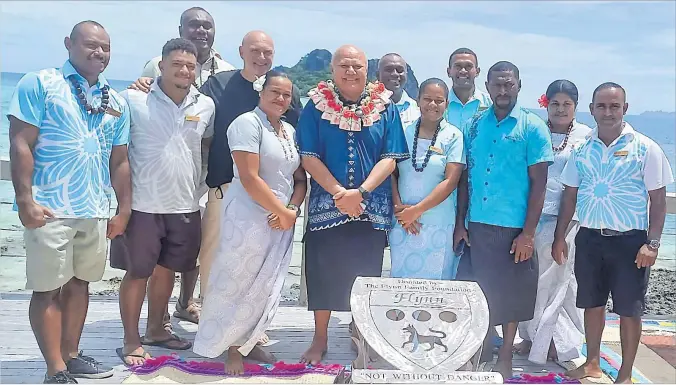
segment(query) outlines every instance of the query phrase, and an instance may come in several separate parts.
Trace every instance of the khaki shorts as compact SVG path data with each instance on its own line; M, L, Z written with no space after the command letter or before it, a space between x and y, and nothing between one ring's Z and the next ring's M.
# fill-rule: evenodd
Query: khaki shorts
M220 235L221 212L223 195L227 190L230 184L224 184L216 188L210 188L208 194L208 200L206 204L206 209L202 218L202 235L200 252L198 258L198 265L200 269L200 295L204 298L207 288L211 265L213 261L219 244Z
M46 292L58 289L74 277L87 282L93 282L101 280L105 271L107 255L107 219L56 219L48 221L45 226L34 229L25 229L24 234L24 240L26 252L26 289L38 292Z

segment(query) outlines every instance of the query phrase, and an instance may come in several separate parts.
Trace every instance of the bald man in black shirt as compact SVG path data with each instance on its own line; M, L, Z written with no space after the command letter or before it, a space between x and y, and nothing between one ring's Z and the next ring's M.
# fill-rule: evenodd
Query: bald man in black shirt
M226 132L229 125L236 117L255 108L259 101L259 93L253 88L253 82L271 69L274 55L274 43L268 35L261 31L253 31L246 34L239 49L240 56L244 62L244 69L218 73L209 77L199 91L212 98L216 107L214 134L209 153L206 182L209 188L208 201L202 221L202 241L199 259L200 265L201 287L201 298L206 296L210 269L218 243L220 228L220 211L222 197L233 177L233 162L227 140ZM299 89L294 86L291 106L284 116L291 125L296 126L302 108Z

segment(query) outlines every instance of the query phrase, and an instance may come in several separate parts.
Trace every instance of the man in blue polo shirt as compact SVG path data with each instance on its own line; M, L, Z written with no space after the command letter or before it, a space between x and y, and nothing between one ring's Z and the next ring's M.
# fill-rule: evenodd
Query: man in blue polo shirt
M462 131L474 115L485 110L493 104L489 95L476 87L475 81L480 73L480 69L476 53L468 48L458 48L450 55L447 73L452 82L452 87L449 93L449 103L445 113L445 119L450 123ZM469 241L466 222L456 223L454 234L454 248L458 257L469 254ZM467 206L461 202L467 202L467 197L462 195L467 190L466 186L461 186L464 181L460 181L457 190L452 193L452 198L457 206L457 210L462 211L462 218L466 217Z
M637 131L623 119L628 107L625 90L617 83L603 83L594 91L590 110L598 125L584 144L574 150L562 174L562 182L565 186L552 249L552 257L561 265L567 257L565 234L576 208L580 222L580 229L576 237L575 274L578 282L577 307L585 309L585 330L588 353L586 363L566 374L577 379L602 376L600 365L600 345L605 322L605 308L610 292L613 299L613 311L620 316L620 335L622 347L622 364L615 383L631 383L632 368L641 336L641 323L651 266L655 264L666 215L666 186L674 182L672 171L664 152L654 141Z
M102 379L113 375L113 369L79 353L78 345L86 317L89 299L89 282L100 281L105 270L107 254L107 238L112 239L124 232L131 212L131 186L127 147L129 136L129 114L126 102L112 89L102 74L110 59L110 37L101 25L90 20L76 25L64 41L70 57L61 68L52 68L26 74L18 84L9 107L11 168L18 215L25 229L27 290L33 290L29 312L31 326L47 365L44 383L77 383L74 377ZM109 220L112 188L118 202L118 214Z
M490 95L478 89L475 84L475 80L480 73L480 69L477 56L474 51L468 48L459 48L452 53L449 58L449 64L447 70L447 75L452 81L452 88L449 94L449 104L446 110L445 119L454 126L460 128L474 116L477 112L481 112L489 107L492 103Z
M487 297L491 326L502 325L504 342L499 351L495 369L506 379L512 377L512 347L519 322L533 319L538 280L538 262L532 258L534 236L544 203L548 168L554 157L549 130L544 121L516 104L521 85L518 68L514 64L502 61L489 68L486 85L494 105L473 118L464 131L468 168L463 174L466 189L462 196L468 197L468 226L469 240L472 246L471 254L462 256L456 279L462 280L475 279ZM490 333L485 342L484 349L492 359L492 337ZM465 223L464 214L458 211L459 223Z

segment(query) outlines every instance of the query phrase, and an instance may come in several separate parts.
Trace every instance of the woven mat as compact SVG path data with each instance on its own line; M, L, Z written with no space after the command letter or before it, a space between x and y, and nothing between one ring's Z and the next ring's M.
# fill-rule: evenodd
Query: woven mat
M145 365L130 368L131 374L121 383L172 383L185 384L208 383L217 384L226 383L333 383L336 377L345 366L339 365L319 365L315 367L310 367L303 364L287 364L280 362L273 365L259 365L245 363L245 373L240 376L229 376L225 374L223 362L203 361L186 361L177 356L161 356L146 361Z

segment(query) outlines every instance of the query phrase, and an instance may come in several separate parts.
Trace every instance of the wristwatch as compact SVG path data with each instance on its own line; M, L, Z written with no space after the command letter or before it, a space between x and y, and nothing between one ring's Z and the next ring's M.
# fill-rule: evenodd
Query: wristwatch
M361 185L358 189L358 190L361 194L363 199L365 200L369 198L370 194L371 193L362 186Z
M646 244L651 250L656 251L659 249L660 245L660 241L655 239L651 240L646 241Z
M290 209L295 210L297 214L297 218L301 215L301 211L300 207L299 207L295 205L290 203L286 207Z

